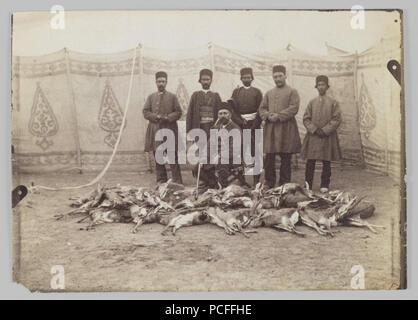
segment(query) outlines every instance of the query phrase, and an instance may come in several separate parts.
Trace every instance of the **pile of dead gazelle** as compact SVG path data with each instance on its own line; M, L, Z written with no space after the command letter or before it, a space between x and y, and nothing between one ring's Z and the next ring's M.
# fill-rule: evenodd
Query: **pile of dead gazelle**
M159 223L166 226L162 235L171 229L173 236L180 227L210 223L223 228L229 235L240 233L246 236L260 227L269 227L290 232L301 236L305 235L296 229L296 224L301 223L316 230L322 236L333 236L337 227L342 225L346 226L365 227L375 233L378 226L372 225L363 219L372 216L375 209L373 205L363 199L343 191L333 191L326 194L317 194L292 182L276 188L266 190L260 184L253 190L234 185L221 190L210 189L198 196L194 189L189 189L170 181L160 185L156 189L125 186L104 187L99 185L88 196L72 200L71 206L75 208L66 213L54 216L58 219L76 215L85 215L79 222L91 219L86 231L104 223L135 223L133 233L137 232L142 224L151 223Z

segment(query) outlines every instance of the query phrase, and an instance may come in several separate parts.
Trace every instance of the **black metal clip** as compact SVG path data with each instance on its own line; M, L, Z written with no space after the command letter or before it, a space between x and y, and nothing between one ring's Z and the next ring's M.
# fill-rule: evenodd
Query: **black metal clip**
M400 84L398 85L403 85L401 84L402 80L402 71L400 63L396 60L390 60L387 65L387 67L389 71L397 81Z
M28 188L23 185L19 185L19 186L15 188L12 192L12 208L16 207L16 206L28 193Z

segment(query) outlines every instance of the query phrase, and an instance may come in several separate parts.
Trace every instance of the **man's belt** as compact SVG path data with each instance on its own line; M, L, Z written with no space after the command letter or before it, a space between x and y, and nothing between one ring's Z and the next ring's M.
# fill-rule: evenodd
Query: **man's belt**
M203 105L201 106L200 107L200 119L201 123L212 123L214 119L214 112L213 107L204 105Z
M244 114L241 115L243 119L245 119L247 121L251 121L256 119L257 113L258 112L254 112L256 113Z
M200 118L201 123L212 123L214 119L212 118L214 117L201 117L201 120Z

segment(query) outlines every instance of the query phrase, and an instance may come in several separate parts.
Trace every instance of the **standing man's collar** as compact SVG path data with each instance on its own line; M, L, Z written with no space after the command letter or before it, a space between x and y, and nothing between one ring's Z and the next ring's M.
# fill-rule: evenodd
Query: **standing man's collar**
M246 87L247 86L243 86L244 89L248 89L247 90L252 88L251 84L250 86Z
M203 89L201 90L205 93L211 92L210 91L210 89L207 90Z
M286 82L284 85L280 87L276 85L275 88L282 89L282 88L286 88L288 85Z
M323 95L318 95L318 98L320 102L322 102L327 99L328 95L327 97L327 94Z

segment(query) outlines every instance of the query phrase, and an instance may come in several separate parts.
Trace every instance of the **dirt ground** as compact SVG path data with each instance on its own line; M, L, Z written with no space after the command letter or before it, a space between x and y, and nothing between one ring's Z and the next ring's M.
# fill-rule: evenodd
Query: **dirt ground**
M376 215L368 220L372 223L385 226L386 230L379 230L379 234L374 234L365 229L343 227L335 238L325 238L305 226L297 227L308 235L303 239L288 233L262 228L248 238L241 235L229 236L221 229L213 225L204 225L180 229L175 237L160 235L163 226L156 224L142 226L138 234L131 234L132 224L109 224L100 226L94 231L84 231L78 230L86 224L76 224L77 218L57 222L52 216L68 211L69 197L87 193L90 189L57 192L43 191L39 194L30 194L13 210L15 280L19 282L32 291L51 291L51 266L58 265L64 266L66 291L214 291L330 289L350 289L352 277L351 270L354 265L364 266L366 289L393 289L399 286L399 185L390 178L354 168L333 168L332 189L342 189L364 195L376 205ZM14 178L14 185L31 183L52 186L78 185L91 180L94 174L22 175ZM141 186L155 186L154 174L122 173L108 173L104 179L105 184L115 184ZM303 183L303 169L293 172L293 181ZM192 185L193 181L189 172L183 172L186 184ZM316 172L317 184L320 173Z

